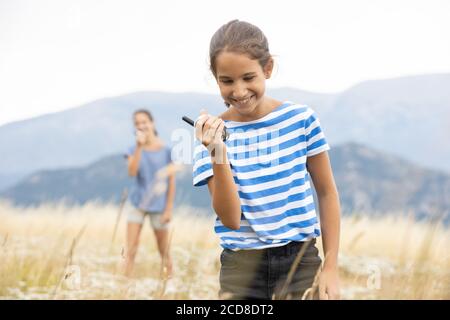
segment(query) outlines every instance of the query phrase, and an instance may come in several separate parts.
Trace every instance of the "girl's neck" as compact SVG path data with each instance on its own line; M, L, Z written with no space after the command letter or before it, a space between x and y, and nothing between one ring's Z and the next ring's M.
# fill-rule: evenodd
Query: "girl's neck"
M156 135L153 135L149 136L145 145L143 145L143 148L146 149L151 150L160 149L160 148L162 145L160 140Z

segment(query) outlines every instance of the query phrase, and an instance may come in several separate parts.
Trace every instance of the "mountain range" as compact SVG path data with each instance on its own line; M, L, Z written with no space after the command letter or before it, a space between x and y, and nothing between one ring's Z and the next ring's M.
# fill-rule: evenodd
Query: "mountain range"
M437 171L421 168L401 158L354 143L338 145L329 151L332 166L344 213L375 214L413 214L416 218L441 219L449 223L450 193L450 175ZM68 204L82 204L89 201L112 202L118 203L124 190L132 190L133 180L127 176L126 162L122 154L114 154L103 158L88 165L76 168L38 171L28 176L12 187L0 193L0 197L12 202L17 206L35 206L43 203L64 201ZM175 203L177 206L186 205L203 209L212 212L207 187L192 187L192 166L186 164L177 176L177 190Z
M195 118L201 108L206 108L211 114L220 114L226 109L219 95L192 93L174 93L145 91L101 99L66 110L0 126L0 190L5 190L36 171L43 170L65 169L85 166L105 156L120 153L133 143L132 112L139 108L148 108L153 113L160 136L170 143L172 133L178 128L189 128L180 118L185 115ZM329 94L314 93L291 88L270 89L268 94L280 100L287 100L310 105L318 114L330 145L355 142L388 154L399 156L421 167L450 172L450 145L447 140L450 135L450 74L432 74L381 80L365 81L339 93Z

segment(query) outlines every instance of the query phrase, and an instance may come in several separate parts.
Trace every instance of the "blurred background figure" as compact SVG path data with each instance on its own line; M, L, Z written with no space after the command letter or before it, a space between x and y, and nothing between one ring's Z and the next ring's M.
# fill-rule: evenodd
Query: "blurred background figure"
M126 154L128 161L128 172L129 176L135 177L135 185L131 192L125 207L127 215L127 230L124 274L129 277L133 270L134 263L139 244L139 240L145 218L148 216L156 238L157 245L161 258L161 276L169 279L172 275L172 262L169 252L169 228L172 217L172 211L175 192L175 174L170 170L171 164L171 151L158 136L151 113L147 110L142 109L134 112L133 117L136 140L136 144L130 147Z

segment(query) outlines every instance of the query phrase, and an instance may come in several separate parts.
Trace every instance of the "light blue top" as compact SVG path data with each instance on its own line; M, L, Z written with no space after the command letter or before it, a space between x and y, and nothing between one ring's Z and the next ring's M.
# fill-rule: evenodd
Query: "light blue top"
M328 150L329 146L322 130L316 113L308 106L285 102L267 115L257 120L246 122L225 121L225 125L230 133L229 139L225 142L228 157L240 199L242 213L239 230L227 229L217 217L215 224L215 231L220 238L221 246L232 250L259 249L284 245L292 241L305 241L320 235L319 223L316 214L312 191L306 166L307 158ZM197 139L194 154L193 179L194 186L204 185L213 174L211 159L207 150Z
M165 169L171 162L171 148L164 146L163 148L154 151L144 150L142 152L137 175L135 180L135 184L132 189L129 196L129 200L133 206L142 210L152 212L160 212L164 210L167 198L168 180L167 172ZM125 155L126 159L129 156L134 154L136 147L134 144L133 146L129 147Z

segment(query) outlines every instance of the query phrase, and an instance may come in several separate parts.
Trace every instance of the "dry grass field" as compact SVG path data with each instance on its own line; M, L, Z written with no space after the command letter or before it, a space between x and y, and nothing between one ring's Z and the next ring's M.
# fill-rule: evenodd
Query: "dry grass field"
M174 277L167 281L160 279L160 261L152 232L147 221L143 231L134 274L132 278L125 278L120 274L125 236L125 217L118 215L118 206L91 203L78 207L67 207L63 205L43 205L37 208L19 209L2 202L0 208L0 299L218 299L217 293L219 288L218 278L220 266L218 240L213 231L214 216L196 213L192 208L176 208L171 231L171 252L174 262ZM355 215L342 218L342 230L340 260L341 294L343 299L450 299L450 230L438 223L430 224L402 217L389 216L376 218Z

